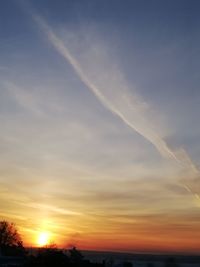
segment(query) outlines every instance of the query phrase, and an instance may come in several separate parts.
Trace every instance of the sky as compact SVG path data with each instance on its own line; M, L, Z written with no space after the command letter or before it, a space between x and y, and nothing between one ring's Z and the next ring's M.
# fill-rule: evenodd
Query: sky
M80 249L149 252L177 252L198 253L200 246L200 130L199 120L200 108L199 72L200 66L200 3L196 0L125 0L83 0L56 0L2 0L0 4L0 211L0 219L15 222L26 246L36 246L41 235L48 235L48 242L54 242L61 247L75 245Z

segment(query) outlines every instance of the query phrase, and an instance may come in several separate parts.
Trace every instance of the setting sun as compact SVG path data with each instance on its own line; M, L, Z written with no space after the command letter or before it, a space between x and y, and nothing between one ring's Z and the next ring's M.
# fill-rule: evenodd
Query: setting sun
M37 243L39 246L43 246L48 245L49 241L49 233L43 232L39 234L38 238Z

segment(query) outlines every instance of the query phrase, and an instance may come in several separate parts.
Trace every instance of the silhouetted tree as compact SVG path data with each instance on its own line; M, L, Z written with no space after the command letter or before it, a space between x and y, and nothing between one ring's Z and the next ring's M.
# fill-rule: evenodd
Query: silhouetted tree
M55 244L47 247L41 248L39 250L37 255L35 256L31 256L28 258L26 266L31 267L56 267L56 266L60 267L64 267L69 266L69 260L67 256L67 255L64 254L63 251L58 249Z
M22 256L25 254L25 250L23 246L23 243L19 234L14 224L6 221L0 221L0 250L3 255L16 256Z
M71 264L75 266L81 266L82 261L83 263L83 258L84 258L80 251L75 248L77 247L73 247L73 248L69 250L69 256Z
M59 267L68 265L68 258L62 251L55 248L46 248L48 249L44 249L44 251L40 252L39 257L39 261L43 263L44 265L41 266L50 267L59 266Z
M80 251L78 251L75 247L69 250L68 249L68 254L65 253L55 245L51 245L46 247L40 248L37 255L27 257L27 261L26 262L25 267L73 267L104 267L104 265L99 263L93 263L88 260L84 260L83 258L84 258Z

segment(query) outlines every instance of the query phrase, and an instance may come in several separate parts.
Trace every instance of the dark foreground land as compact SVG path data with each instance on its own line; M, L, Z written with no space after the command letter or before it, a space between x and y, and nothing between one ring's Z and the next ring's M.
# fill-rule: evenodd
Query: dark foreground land
M4 256L0 255L0 267L67 267L200 267L200 256L180 255L166 255L144 254L125 253L115 252L108 252L86 251L80 251L74 248L67 250L61 250L54 247L49 248L42 248L40 249L36 248L26 249L26 253L22 256Z
M85 258L89 259L93 262L101 262L106 261L107 264L110 263L110 266L129 266L136 267L140 266L141 267L168 267L172 266L187 267L200 267L200 255L181 255L159 254L142 254L132 253L110 252L84 251L82 252L85 257Z

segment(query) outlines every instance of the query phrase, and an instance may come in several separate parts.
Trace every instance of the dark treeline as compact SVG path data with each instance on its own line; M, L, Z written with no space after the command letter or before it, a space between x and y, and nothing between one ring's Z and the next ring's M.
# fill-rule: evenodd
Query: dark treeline
M74 248L68 250L64 253L62 250L58 249L55 247L46 247L48 248L43 248L39 249L37 255L33 256L26 256L26 261L24 265L26 267L52 267L56 266L61 267L99 267L104 265L103 263L101 264L97 263L93 263L88 260L85 260L81 252L74 247Z

